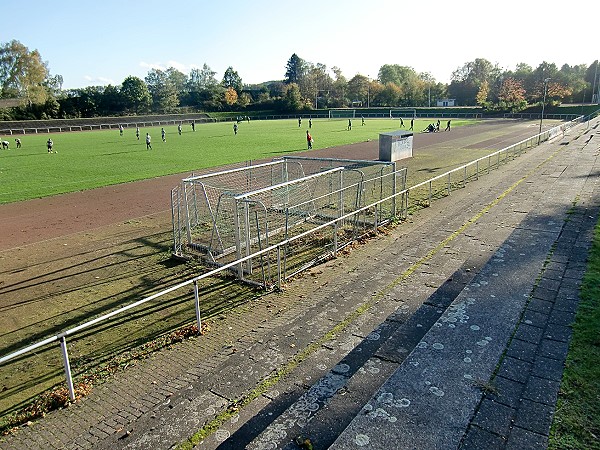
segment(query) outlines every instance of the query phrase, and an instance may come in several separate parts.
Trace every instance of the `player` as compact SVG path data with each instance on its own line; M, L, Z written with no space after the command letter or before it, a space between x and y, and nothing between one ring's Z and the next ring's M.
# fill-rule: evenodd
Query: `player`
M309 150L312 149L313 138L312 137L309 132L309 130L306 131L306 136L308 148Z
M351 119L348 119L348 125L347 129L350 131L352 128L352 123Z
M15 139L16 144L16 148L21 148L21 140L18 138Z
M451 120L448 120L447 123L447 127L446 125L445 131L450 131L451 125Z
M234 123L233 127L234 133L234 135L237 135L238 127L237 123Z
M182 128L181 124L182 123L178 124L178 134L181 135L182 135Z
M161 128L161 137L163 142L166 142L166 133L164 128Z
M139 127L136 126L136 135L138 142L140 138L140 132Z
M120 136L123 136L123 127L120 123L119 125L119 128Z
M151 137L148 132L147 134L146 132L146 137L145 139L147 147L147 149L152 150L151 141Z
M53 150L53 142L51 138L49 138L47 142L47 145L48 153L56 153Z

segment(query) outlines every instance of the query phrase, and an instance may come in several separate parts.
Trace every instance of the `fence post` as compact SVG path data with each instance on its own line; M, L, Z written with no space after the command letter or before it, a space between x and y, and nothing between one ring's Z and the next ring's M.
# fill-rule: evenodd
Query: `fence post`
M378 205L375 205L374 208L374 230L375 234L377 234L378 228Z
M431 206L432 202L432 181L429 181L429 202L428 206Z
M198 334L201 334L201 320L200 301L199 294L198 281L194 279L194 287L195 307L196 319L198 331Z
M337 257L338 239L338 221L336 221L334 222L334 226L333 233L334 231L333 242L333 253L334 257Z
M72 377L69 360L65 336L61 335L59 336L61 348L62 353L66 379L69 393L69 397L73 402L75 399L75 394L74 390Z
M277 274L278 272L277 279L277 286L280 291L281 287L281 273L282 275L281 268L281 253L280 255L281 247L277 245Z

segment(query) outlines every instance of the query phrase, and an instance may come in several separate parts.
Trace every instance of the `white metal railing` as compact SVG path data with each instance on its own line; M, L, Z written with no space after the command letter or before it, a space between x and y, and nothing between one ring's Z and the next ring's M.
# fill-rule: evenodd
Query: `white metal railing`
M408 205L410 192L427 185L431 186L435 181L450 177L453 173L465 172L465 168L475 165L479 174L479 163L487 159L488 163L487 172L492 168L490 161L496 156L498 168L500 161L500 156L504 155L506 161L510 150L518 148L519 153L523 148L532 147L539 142L545 141L558 134L563 133L577 123L586 120L581 117L573 121L566 123L486 156L394 194L315 227L307 231L238 259L201 275L175 285L135 302L108 313L7 355L0 357L0 365L20 356L59 341L62 352L65 375L68 389L71 400L75 400L75 395L67 347L66 338L107 320L146 303L193 284L194 296L194 301L198 331L201 330L200 292L198 286L199 281L216 275L223 271L232 269L236 266L249 260L274 251L277 253L278 275L278 287L281 282L281 248L328 227L334 227L334 241L333 254L337 253L337 227L339 223L349 219L358 214L372 210L375 216L373 232L382 224L377 219L379 205L399 197L404 200L401 214L404 218L408 213ZM451 193L450 182L446 192ZM465 176L464 185L468 181ZM431 202L432 196L427 200ZM514 155L518 154L515 150Z

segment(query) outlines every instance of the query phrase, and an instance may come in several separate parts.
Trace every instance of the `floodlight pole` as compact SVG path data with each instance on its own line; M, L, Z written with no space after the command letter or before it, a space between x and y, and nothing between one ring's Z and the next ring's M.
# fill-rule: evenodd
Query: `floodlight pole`
M597 103L599 102L597 93L596 92L596 85L598 70L598 66L599 62L600 61L596 60L596 65L595 70L594 81L592 87L592 98L591 103ZM600 86L598 89L598 93L600 93Z
M371 77L367 76L367 86L368 90L367 103L367 107L369 110L370 106L370 78Z
M541 112L539 130L538 141L538 145L540 144L541 138L543 119L544 112L545 106L545 102L548 82L550 81L550 78L546 78L543 80L544 84L544 91L543 95L542 108Z

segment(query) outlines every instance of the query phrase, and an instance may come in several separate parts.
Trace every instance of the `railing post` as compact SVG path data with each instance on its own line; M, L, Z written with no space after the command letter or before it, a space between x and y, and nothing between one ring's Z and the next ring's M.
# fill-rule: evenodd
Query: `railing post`
M338 239L338 223L336 220L334 223L334 227L333 232L334 230L333 243L333 253L334 257L337 257Z
M432 202L432 181L429 181L429 199L428 197L429 202L428 206L431 206Z
M196 319L198 331L198 334L201 334L201 320L200 301L199 294L198 281L194 279L194 287L195 307Z
M60 341L61 349L63 357L63 361L68 390L69 392L69 397L73 402L75 399L75 395L72 377L69 360L67 347L66 344L66 340L64 334L59 336Z
M281 247L277 245L277 285L278 289L281 289L281 273L282 275L281 268L281 256L280 251L281 253Z
M374 230L375 234L377 234L378 228L378 208L376 204L374 207Z

